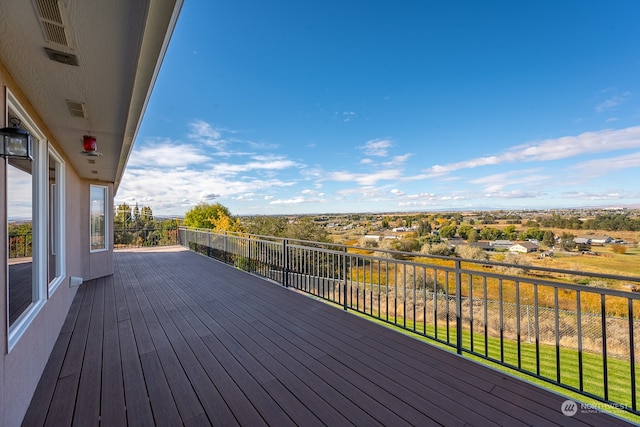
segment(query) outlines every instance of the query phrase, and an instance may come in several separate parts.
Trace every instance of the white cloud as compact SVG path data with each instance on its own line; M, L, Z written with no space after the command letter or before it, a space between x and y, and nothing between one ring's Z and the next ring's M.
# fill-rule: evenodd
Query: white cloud
M255 156L251 162L243 163L217 163L212 167L211 171L213 174L226 176L235 175L242 173L247 173L253 171L269 171L282 170L297 166L297 163L277 156Z
M179 144L167 139L162 141L149 143L136 149L136 155L130 157L128 167L136 168L137 167L183 167L188 165L205 163L211 160L210 158L202 154L199 149L187 144Z
M388 155L388 150L393 144L390 139L375 139L366 142L364 146L358 147L364 150L366 155L371 156L384 157Z
M636 148L640 147L640 126L616 130L607 129L595 132L586 132L576 136L570 136L553 139L549 139L535 143L516 146L498 155L482 157L444 165L435 165L425 171L427 175L432 177L452 172L458 170L505 163L558 160L585 154L618 150Z
M528 192L521 189L506 191L497 191L489 192L484 195L485 198L498 199L526 199L537 198L545 196L546 194L545 192L535 191Z
M361 174L344 171L334 172L328 173L327 179L329 180L343 182L355 182L361 185L373 185L382 180L399 180L402 176L402 171L395 169L391 169L387 170L383 170L367 174Z
M408 153L403 155L394 156L390 161L383 163L383 166L388 167L398 166L403 164L407 162L407 160L414 154Z
M489 175L484 177L473 179L469 181L470 183L484 186L484 191L490 193L495 193L499 192L506 186L539 184L540 182L548 180L548 177L543 175L538 174L541 169L529 169L525 170L511 171L502 173Z
M615 157L596 159L580 163L573 166L572 169L576 169L580 171L580 175L584 177L594 178L614 171L632 168L640 168L640 152L636 152L629 154Z
M601 113L607 111L616 109L620 105L624 103L628 98L632 94L628 91L621 94L615 94L611 96L597 104L595 108L596 112ZM616 90L607 90L603 93L608 94Z
M149 169L127 168L116 197L116 203L122 200L140 200L140 195L144 195L155 212L161 212L165 214L183 214L187 209L201 201L209 201L213 198L218 199L232 198L241 196L245 197L249 194L263 194L271 190L281 190L295 183L275 178L266 179L257 177L226 177L213 174L209 171L178 169L171 170L161 169Z
M210 124L202 120L194 120L189 126L192 132L188 134L189 138L201 140L219 140L221 137L221 133L217 130L213 128Z
M593 200L627 200L640 198L640 192L630 192L618 190L611 190L606 192L595 192L577 191L573 191L563 192L561 196L564 199Z
M342 114L344 123L345 122L349 122L353 120L358 115L354 112L343 112Z
M325 200L317 198L307 198L302 196L299 196L286 199L280 199L274 200L269 203L272 205L295 205L309 203L324 203Z

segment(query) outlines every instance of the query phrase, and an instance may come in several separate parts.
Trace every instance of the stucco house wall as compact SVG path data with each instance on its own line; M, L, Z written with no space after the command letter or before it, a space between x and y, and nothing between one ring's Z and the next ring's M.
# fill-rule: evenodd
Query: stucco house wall
M9 126L6 122L6 89L10 90L57 151L65 161L65 274L61 283L47 298L31 322L13 346L9 349L8 336L8 265L6 244L0 245L0 259L4 267L4 273L0 279L2 290L0 294L0 329L2 336L0 347L2 352L0 364L0 426L14 426L20 424L67 314L78 287L70 286L70 277L80 277L86 280L111 274L113 270L113 259L112 242L107 251L95 253L89 252L89 190L90 182L80 178L67 159L69 154L63 152L53 139L38 114L29 103L4 67L0 63L0 109L3 113L0 123L1 127ZM7 243L6 186L6 167L4 159L0 159L0 202L2 206L0 213L0 220L4 226L0 227L0 241ZM108 206L112 206L113 190L113 183L99 183L108 186L110 197Z

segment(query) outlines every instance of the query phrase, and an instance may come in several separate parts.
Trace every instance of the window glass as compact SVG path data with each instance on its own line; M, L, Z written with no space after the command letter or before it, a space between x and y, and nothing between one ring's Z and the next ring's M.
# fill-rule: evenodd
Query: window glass
M33 212L33 187L32 165L30 161L10 159L7 164L6 192L7 196L8 244L8 272L9 284L8 289L9 311L9 326L13 325L16 321L38 297L33 278L33 230L32 226Z
M90 239L91 251L107 250L106 227L107 187L90 185Z

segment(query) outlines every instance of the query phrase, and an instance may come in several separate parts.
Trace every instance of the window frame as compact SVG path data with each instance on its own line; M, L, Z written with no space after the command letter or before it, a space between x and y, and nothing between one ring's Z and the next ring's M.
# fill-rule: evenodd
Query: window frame
M22 127L26 129L31 135L33 145L32 186L32 260L33 266L32 273L32 302L14 323L10 324L8 310L6 319L7 335L7 348L10 352L45 305L48 296L47 257L47 241L47 214L48 184L44 181L48 179L48 162L42 159L48 159L48 143L43 133L37 126L35 122L7 87L5 94L5 122L8 118L9 111L21 120ZM7 268L6 277L6 299L9 304L9 272ZM8 206L8 201L5 197L4 208L6 213ZM8 236L8 223L5 222L5 232ZM6 187L6 174L4 182Z
M49 161L52 156L58 165L55 170L55 181L54 188L50 189L47 182L47 194L49 198L47 203L48 209L48 214L54 217L47 217L47 224L50 228L47 232L48 240L47 251L51 251L55 255L55 268L56 276L50 281L47 273L48 289L48 297L52 296L66 277L66 212L65 208L66 204L66 187L65 183L66 167L64 160L51 144L48 144L47 169L50 167ZM52 268L48 264L46 268Z
M109 190L108 186L92 184L90 184L89 195L89 245L90 253L94 253L108 251L109 247L109 241L108 239L109 231L108 210ZM103 243L101 247L94 247L92 242L94 235L94 210L92 205L94 200L93 195L93 190L98 188L103 190L102 194L104 198L102 214L103 216Z

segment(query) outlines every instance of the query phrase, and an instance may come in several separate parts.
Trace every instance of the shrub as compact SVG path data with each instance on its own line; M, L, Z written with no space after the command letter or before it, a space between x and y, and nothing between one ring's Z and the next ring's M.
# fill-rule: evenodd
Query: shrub
M613 252L619 254L625 254L627 250L627 248L625 245L619 244L614 244L611 246Z
M510 252L505 254L501 262L513 265L509 266L505 266L500 268L505 274L516 275L523 274L526 270L526 268L519 268L519 266L527 267L529 263L524 257L519 254Z
M426 243L421 247L420 253L424 254L433 255L450 256L452 253L452 249L445 243L438 243L434 244L430 243Z
M456 254L461 258L477 260L485 261L488 260L488 256L486 252L482 249L478 247L467 245L460 245L455 248Z

